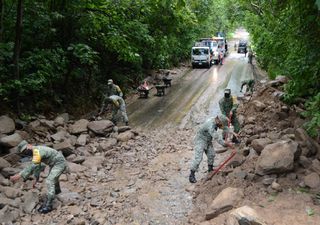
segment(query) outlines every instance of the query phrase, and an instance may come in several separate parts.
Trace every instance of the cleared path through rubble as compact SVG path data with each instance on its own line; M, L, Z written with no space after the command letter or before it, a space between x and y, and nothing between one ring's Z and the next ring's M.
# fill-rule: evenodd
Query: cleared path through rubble
M200 68L194 69L186 68L182 74L173 76L172 87L166 88L166 95L162 97L154 96L152 93L148 99L138 99L128 106L128 114L131 126L145 134L155 145L151 148L156 154L155 158L146 165L143 170L147 172L149 178L142 182L137 194L136 199L138 203L132 210L133 221L143 224L188 224L188 214L192 208L192 196L188 191L195 187L188 182L190 160L193 158L192 141L196 127L210 116L219 113L218 101L222 97L224 88L231 88L234 95L240 94L240 89L241 81L252 78L252 73L251 68L243 54L238 54L232 51L224 62L224 65L214 65L210 69L204 68ZM198 181L205 176L206 165L205 161L201 166L200 172L197 175ZM217 155L215 164L222 160Z

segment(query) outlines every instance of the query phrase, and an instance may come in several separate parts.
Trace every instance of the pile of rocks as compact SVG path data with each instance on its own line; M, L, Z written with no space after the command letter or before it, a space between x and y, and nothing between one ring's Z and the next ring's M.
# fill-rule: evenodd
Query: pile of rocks
M34 211L39 201L45 193L45 185L43 184L37 189L32 189L32 181L28 181L23 184L21 183L13 184L9 181L9 177L17 173L22 169L29 164L31 159L17 153L17 146L23 139L35 145L44 145L52 147L57 150L62 152L67 159L70 172L68 176L63 174L60 179L63 182L67 181L70 185L70 190L66 190L58 196L59 201L55 201L55 204L68 205L79 203L83 197L79 193L85 192L84 185L88 182L98 182L107 180L106 173L111 168L113 159L111 155L120 150L130 150L130 140L139 138L138 133L134 131L128 126L117 127L110 120L89 121L85 119L81 119L76 121L69 120L69 115L65 113L58 116L53 120L48 120L44 117L40 117L29 123L24 123L20 121L15 121L11 118L5 115L0 117L0 152L2 156L0 159L0 223L8 224L13 223L25 215ZM30 224L30 218L25 218L25 224ZM42 180L48 173L47 169L42 175ZM98 204L98 200L92 199L92 204ZM77 186L80 190L73 190Z
M285 190L292 190L298 187L307 189L311 193L317 193L320 189L320 147L319 143L310 137L303 128L304 119L299 112L303 111L302 106L288 106L280 100L283 95L282 86L287 80L280 76L276 80L258 84L257 91L251 96L245 97L243 102L238 109L239 118L242 128L240 133L242 142L237 148L239 153L228 163L229 167L225 169L211 181L203 184L196 189L196 204L203 205L202 200L210 207L199 208L195 209L191 215L199 220L205 216L205 219L215 221L205 222L200 224L218 224L222 223L230 225L241 224L249 221L249 224L268 224L261 217L257 217L257 213L253 209L246 205L251 199L253 203L256 197L264 193L269 194L276 194ZM224 220L213 220L221 214L237 207L241 207L226 215ZM221 158L227 158L229 152ZM203 212L200 216L197 210Z

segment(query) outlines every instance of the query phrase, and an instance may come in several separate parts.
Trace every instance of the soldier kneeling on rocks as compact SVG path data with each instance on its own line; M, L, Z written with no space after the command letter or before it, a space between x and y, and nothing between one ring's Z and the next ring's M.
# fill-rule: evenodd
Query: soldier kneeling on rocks
M66 161L62 153L56 150L49 147L43 146L34 146L27 143L24 139L18 146L19 152L32 156L32 163L24 169L19 173L15 175L10 177L11 182L15 182L22 178L25 182L29 176L33 173L37 179L39 177L42 168L41 163L44 163L50 166L50 171L46 179L47 189L47 200L38 210L39 212L44 214L52 211L52 205L55 195L61 193L60 185L59 182L59 178L66 168Z

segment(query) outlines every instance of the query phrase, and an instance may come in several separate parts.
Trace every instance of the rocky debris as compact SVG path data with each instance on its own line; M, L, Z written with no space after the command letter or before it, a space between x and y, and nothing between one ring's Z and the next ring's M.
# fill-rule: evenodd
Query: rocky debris
M0 117L0 133L4 134L8 134L12 133L15 129L15 125L14 120L9 117L5 115L1 116Z
M64 141L60 143L54 144L53 147L55 149L62 152L64 156L68 156L74 153L74 148L72 144L68 141L66 141L68 140Z
M9 187L0 186L0 190L2 194L3 193L7 198L14 199L20 196L21 196L21 192L15 188Z
M304 181L305 185L311 188L319 188L320 184L320 178L318 174L314 172L304 177Z
M243 190L238 188L234 188L228 187L220 192L219 194L213 201L209 207L205 216L206 220L209 220L214 218L220 214L230 210L234 207L243 199L244 195Z
M11 164L6 160L1 157L0 158L0 172L3 168L10 167L11 167Z
M227 219L226 224L229 225L240 225L244 224L249 225L268 225L260 218L255 210L248 206L243 206L241 207L236 209L230 213L228 218Z
M238 152L242 152L245 158L244 162L235 169L225 168L212 179L211 183L207 183L203 186L195 186L193 192L197 194L194 196L195 208L191 214L190 218L200 218L211 213L213 216L211 220L200 224L226 224L230 225L249 224L268 224L257 216L253 209L245 206L248 210L245 214L249 216L230 216L225 221L226 215L208 211L206 207L212 204L210 193L219 193L220 189L232 186L233 187L241 188L245 194L250 193L241 200L237 204L253 205L264 199L266 194L271 196L267 201L273 202L277 195L288 196L286 199L290 199L288 190L296 190L297 187L310 188L312 193L319 191L320 183L320 154L319 143L310 137L305 130L301 128L305 121L301 118L296 110L298 106L289 106L279 100L282 95L275 94L280 87L285 81L280 78L277 81L260 85L253 94L252 98L243 98L238 110L239 117L243 116L240 133L241 143L237 148ZM266 211L274 210L275 207L268 208ZM227 154L221 158L228 158ZM261 207L265 208L263 202ZM192 222L198 223L191 219Z
M89 135L86 134L82 134L77 138L76 145L81 146L85 146L87 144L89 139L90 139Z
M5 178L9 178L11 176L15 175L15 174L20 172L20 169L17 168L7 167L5 169L4 167L1 171L1 173Z
M37 192L30 191L26 193L25 193L23 197L23 203L22 208L25 213L30 214L39 202L39 197Z
M13 209L6 205L1 209L0 210L0 223L3 224L10 224L15 223L20 216L20 214L18 210L17 209Z

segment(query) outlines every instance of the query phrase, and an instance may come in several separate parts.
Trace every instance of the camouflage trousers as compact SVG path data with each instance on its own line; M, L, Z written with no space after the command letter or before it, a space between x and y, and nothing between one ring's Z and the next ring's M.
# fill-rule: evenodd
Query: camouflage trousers
M193 171L197 171L201 162L203 157L203 153L205 153L208 159L208 165L213 165L215 154L212 143L210 140L209 142L201 138L197 137L196 136L194 143L195 144L194 149L194 158L191 165L191 170Z
M59 179L60 175L63 173L66 168L66 163L63 159L63 161L57 163L53 165L50 169L50 170L49 174L46 179L47 191L47 200L50 204L52 202L55 197L56 191L60 190L60 186Z
M234 112L232 115L231 121L231 125L232 124L234 128L234 132L237 133L240 131L240 124L238 120L237 116Z
M120 106L120 108L114 107L112 109L112 121L114 122L118 122L117 119L117 115L119 111L122 117L123 121L124 122L128 122L128 119L125 106Z

